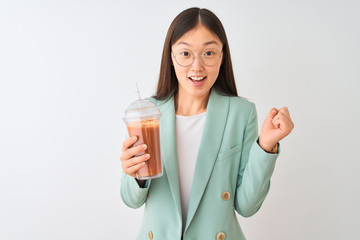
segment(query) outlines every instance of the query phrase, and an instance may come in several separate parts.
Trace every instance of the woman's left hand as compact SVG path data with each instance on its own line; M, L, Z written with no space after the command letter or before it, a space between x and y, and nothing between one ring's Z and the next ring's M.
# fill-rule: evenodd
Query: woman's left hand
M277 152L277 143L282 139L286 137L292 131L294 127L294 123L292 121L287 107L284 107L278 110L276 108L272 108L270 112L267 116L262 127L259 139L259 144L261 148L267 152L273 153Z

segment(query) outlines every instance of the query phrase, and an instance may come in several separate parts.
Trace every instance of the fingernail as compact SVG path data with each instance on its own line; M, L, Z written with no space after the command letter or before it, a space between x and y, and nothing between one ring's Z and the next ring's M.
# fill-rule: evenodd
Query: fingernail
M134 141L138 138L136 136L135 136L130 139Z
M142 149L146 149L147 148L146 144L142 144L141 147Z
M150 154L145 154L145 159L149 159L150 158Z

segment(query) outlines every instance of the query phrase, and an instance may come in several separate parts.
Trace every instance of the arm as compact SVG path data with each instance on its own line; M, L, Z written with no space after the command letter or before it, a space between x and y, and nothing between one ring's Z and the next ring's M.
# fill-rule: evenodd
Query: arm
M245 130L242 149L240 166L236 188L235 205L236 212L245 217L249 217L255 214L261 206L269 190L270 184L270 179L274 169L279 150L276 154L267 153L257 144L258 132L257 125L258 127L256 109L254 104L252 104L252 108Z
M124 173L123 174L121 180L121 186L120 191L121 197L123 201L128 207L133 208L138 208L142 206L145 203L146 199L149 189L151 181L152 180L148 180L143 182L144 186L142 188L135 178L132 177Z
M142 147L143 144L139 146L133 147L133 145L137 140L137 138L129 138L123 142L123 146L122 153L120 159L122 162L122 174L120 191L121 197L124 203L128 206L132 208L138 208L142 206L146 200L146 197L148 193L150 184L150 180L143 181L136 179L136 173L140 168L144 166L145 162L148 158L145 157L147 154L139 156L134 156L146 149Z

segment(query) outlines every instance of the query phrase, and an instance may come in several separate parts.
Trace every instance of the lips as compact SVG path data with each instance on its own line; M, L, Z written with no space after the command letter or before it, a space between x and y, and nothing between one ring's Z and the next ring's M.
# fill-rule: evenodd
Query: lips
M193 76L194 77L189 77L190 80L200 81L205 79L207 77L205 76L201 76L197 77Z
M193 76L189 77L190 82L191 80L192 85L197 86L201 86L205 81L207 77L205 76Z

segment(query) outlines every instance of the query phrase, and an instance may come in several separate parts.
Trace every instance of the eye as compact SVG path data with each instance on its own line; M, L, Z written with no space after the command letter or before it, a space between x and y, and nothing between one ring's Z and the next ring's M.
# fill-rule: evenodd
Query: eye
M181 51L179 52L180 56L186 57L190 56L190 53L187 51Z
M217 50L213 49L208 49L204 51L203 56L209 58L209 57L213 57L217 56Z

